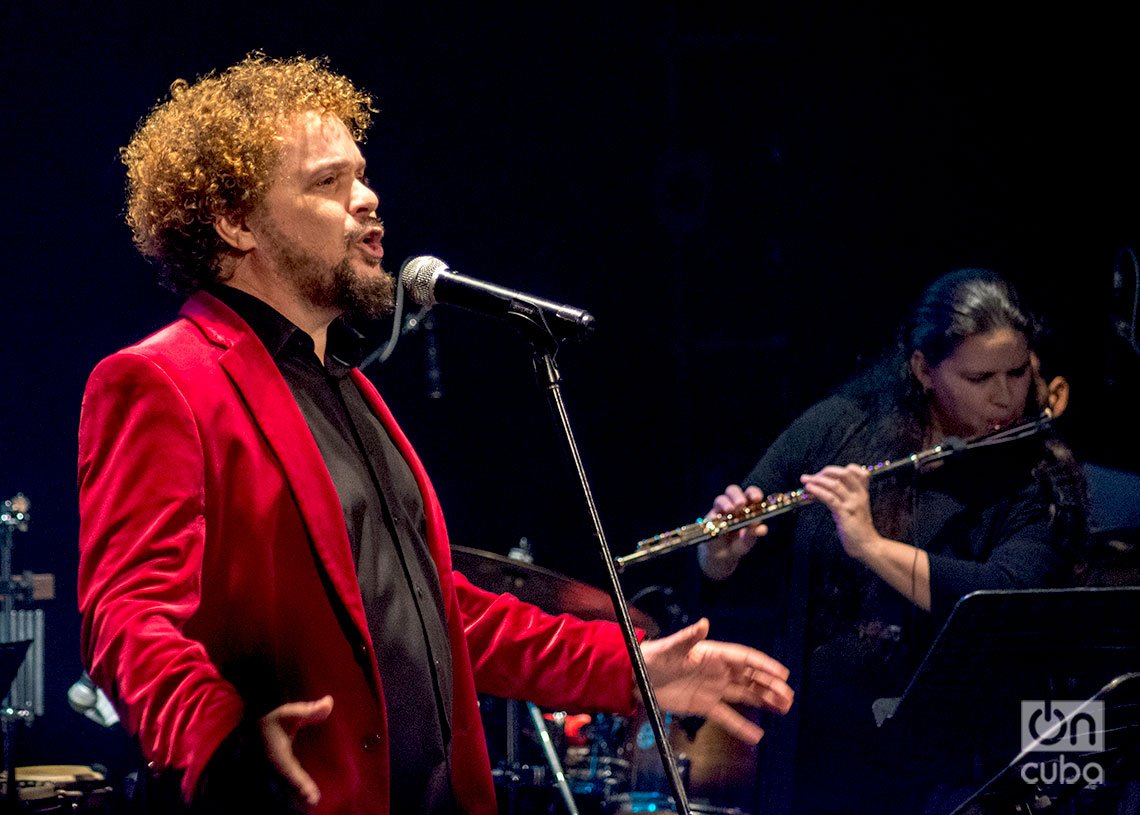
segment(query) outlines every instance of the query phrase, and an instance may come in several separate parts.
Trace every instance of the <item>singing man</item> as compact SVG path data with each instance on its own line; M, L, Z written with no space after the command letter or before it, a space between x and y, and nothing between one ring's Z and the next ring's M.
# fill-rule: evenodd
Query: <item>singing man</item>
M628 656L617 625L548 615L512 597L482 592L453 570L442 510L422 464L373 385L353 365L359 354L344 315L382 316L392 305L394 283L382 267L384 230L358 145L370 124L371 98L320 60L253 55L221 73L175 83L122 150L128 181L127 219L139 251L157 264L164 284L187 297L176 321L100 362L85 391L79 434L80 558L79 581L83 652L92 677L113 699L148 762L147 799L155 811L373 813L496 813L495 797L476 691L563 708L631 712L638 701ZM759 740L760 729L729 705L739 703L785 712L793 701L784 666L752 648L706 640L707 621L641 647L662 707L711 718L745 741Z

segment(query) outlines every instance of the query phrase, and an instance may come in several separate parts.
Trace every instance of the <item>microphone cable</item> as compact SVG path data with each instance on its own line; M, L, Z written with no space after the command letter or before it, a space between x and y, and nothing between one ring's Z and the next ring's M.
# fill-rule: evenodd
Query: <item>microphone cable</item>
M396 274L394 280L396 291L395 301L392 319L392 328L388 339L378 348L363 359L358 367L363 370L375 362L384 363L394 351L401 335L406 332L414 330L423 324L423 319L429 310L431 306L423 307L405 321L403 317L404 312L405 290L402 279L406 267L413 258L410 256L404 260ZM431 344L434 350L434 337Z

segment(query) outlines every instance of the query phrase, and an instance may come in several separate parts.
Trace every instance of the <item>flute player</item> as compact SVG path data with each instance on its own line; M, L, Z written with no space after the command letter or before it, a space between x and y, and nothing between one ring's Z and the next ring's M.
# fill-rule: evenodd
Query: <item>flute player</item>
M733 584L752 587L750 595L768 597L755 588L765 573L778 575L789 590L785 597L787 626L772 633L776 653L793 668L802 661L798 733L786 742L770 741L767 754L795 744L791 812L804 813L919 811L898 798L899 769L876 750L872 700L899 695L957 599L975 590L1066 585L1083 535L1086 515L1080 471L1064 446L1041 436L952 458L925 475L904 469L871 481L866 464L924 449L950 436L966 439L1041 413L1030 360L1038 327L1016 291L996 273L968 268L941 277L924 291L899 331L897 344L875 365L794 421L766 451L742 485L731 485L714 500L710 513L736 512L770 492L800 485L814 501L794 514L772 521L772 535L761 525L702 544L697 557L710 583L705 586L712 601L733 591Z

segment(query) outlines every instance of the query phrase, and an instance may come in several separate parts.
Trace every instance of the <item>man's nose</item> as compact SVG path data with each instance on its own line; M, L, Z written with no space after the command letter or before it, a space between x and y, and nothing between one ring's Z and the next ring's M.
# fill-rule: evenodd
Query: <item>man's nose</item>
M368 215L374 213L380 204L377 194L361 179L354 179L351 203L351 211L354 216Z

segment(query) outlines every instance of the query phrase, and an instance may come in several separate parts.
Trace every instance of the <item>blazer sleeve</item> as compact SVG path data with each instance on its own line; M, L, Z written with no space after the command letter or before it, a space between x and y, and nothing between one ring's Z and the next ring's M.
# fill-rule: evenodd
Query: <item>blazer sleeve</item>
M452 572L478 691L506 698L524 698L543 706L575 711L601 710L628 715L634 713L633 676L629 656L619 627L613 622L583 621L571 615L551 615L509 594L495 594L473 586L458 572ZM638 631L639 642L644 632Z
M211 754L241 720L244 707L234 687L222 678L202 643L188 636L185 629L199 605L205 533L205 470L202 444L190 405L174 381L153 359L127 350L104 360L91 375L83 400L79 432L80 547L78 597L82 619L81 642L84 658L95 681L115 699L127 727L139 740L145 757L159 768L182 773L182 793L188 801Z

